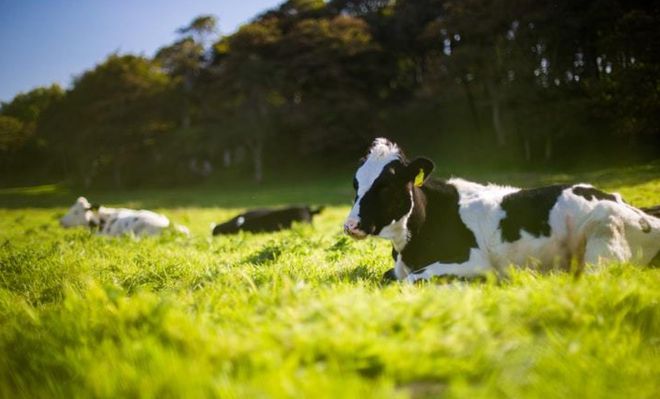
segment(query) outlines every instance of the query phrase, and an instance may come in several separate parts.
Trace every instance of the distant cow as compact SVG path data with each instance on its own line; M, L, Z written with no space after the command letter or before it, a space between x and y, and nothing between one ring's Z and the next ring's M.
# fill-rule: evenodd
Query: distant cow
M460 179L440 180L427 179L435 165L428 159L420 157L409 162L396 144L382 138L375 140L364 162L355 173L354 183L356 194L354 204L344 226L345 232L357 240L372 234L392 241L395 266L384 277L414 281L444 275L468 277L481 275L491 271L502 271L510 265L537 267L542 270L557 268L563 269L606 261L635 262L642 265L656 262L660 257L660 219L651 214L658 214L658 208L647 208L646 213L625 203L619 194L605 193L587 184L557 185L531 189L479 184Z
M60 224L64 227L87 226L94 230L100 235L117 236L125 234L133 234L137 236L144 235L157 235L170 226L170 222L168 218L160 214L146 210L134 210L122 208L112 208L90 204L88 200L84 197L79 197L69 210L65 216L60 219ZM187 235L189 234L187 228L179 225L174 225L175 230Z
M311 223L313 216L320 213L324 207L313 209L308 206L296 206L278 209L257 209L243 213L226 222L213 226L213 235L226 234L235 234L240 231L253 232L271 232L280 230L290 228L293 222Z

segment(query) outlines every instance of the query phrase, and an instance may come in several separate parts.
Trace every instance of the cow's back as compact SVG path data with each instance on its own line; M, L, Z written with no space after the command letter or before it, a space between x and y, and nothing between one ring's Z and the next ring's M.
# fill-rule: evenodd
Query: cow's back
M163 229L167 228L170 223L168 218L153 211L143 210L118 209L115 213L110 216L104 225L101 233L107 235L116 236L125 234L144 235L156 235L161 233Z
M480 248L484 251L492 266L499 269L515 264L536 267L545 270L555 268L567 269L574 263L580 264L584 261L586 247L598 229L621 229L621 245L629 245L629 256L643 264L649 263L658 250L660 243L660 219L654 218L625 203L618 194L611 194L600 191L587 184L546 186L534 189L519 189L494 186L468 186L469 190L463 190L461 201L461 215L468 228L474 231Z

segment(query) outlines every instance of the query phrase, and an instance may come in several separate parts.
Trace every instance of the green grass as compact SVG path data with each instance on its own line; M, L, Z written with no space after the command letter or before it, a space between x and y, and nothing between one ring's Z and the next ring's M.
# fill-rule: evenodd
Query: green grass
M379 240L351 241L340 233L340 224L348 210L350 178L267 187L257 190L247 187L89 194L90 199L113 205L143 206L157 209L192 230L191 238L173 235L137 240L127 237L114 239L90 235L85 229L62 230L55 219L79 193L59 186L0 191L0 279L0 397L183 397L260 398L274 397L337 398L441 397L454 398L660 398L660 270L616 263L576 278L566 273L540 275L527 271L515 272L505 281L379 285L380 275L391 266L388 244ZM210 238L208 224L232 216L239 207L290 202L332 203L312 226L302 225L280 233ZM499 182L537 184L553 181L595 181L605 188L619 191L636 206L660 204L660 167L654 166L587 175L515 175L490 178Z

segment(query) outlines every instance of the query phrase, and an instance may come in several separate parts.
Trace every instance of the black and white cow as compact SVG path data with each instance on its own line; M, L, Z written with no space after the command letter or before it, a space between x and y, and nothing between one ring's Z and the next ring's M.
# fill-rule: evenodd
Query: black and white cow
M479 184L456 178L444 181L427 178L434 168L434 163L425 157L408 161L397 145L380 137L374 141L364 161L355 174L354 183L356 194L353 207L344 225L345 232L354 238L361 239L371 235L392 241L395 266L383 277L415 281L443 275L471 277L493 272L501 272L511 265L547 270L557 268L567 270L573 265L596 264L603 261L628 261L648 265L658 255L660 248L660 219L626 204L619 195L602 192L587 184L557 185L531 189Z
M291 227L294 222L305 223L311 223L314 215L318 214L323 210L323 206L313 209L308 206L293 206L279 209L257 209L240 214L228 221L214 226L212 230L213 235L228 234L235 234L242 231L258 233L263 232L272 232Z
M168 218L163 215L147 210L136 210L121 208L112 208L90 204L88 200L84 197L79 197L76 201L70 208L67 214L60 219L60 223L63 227L86 226L91 228L101 235L116 236L127 234L132 234L137 236L144 235L157 235L170 226L170 222ZM179 232L188 235L189 231L185 226L177 225L173 225L174 229Z

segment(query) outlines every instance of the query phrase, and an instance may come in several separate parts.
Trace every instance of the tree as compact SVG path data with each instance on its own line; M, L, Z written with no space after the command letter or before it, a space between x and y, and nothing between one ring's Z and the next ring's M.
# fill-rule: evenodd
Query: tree
M64 92L59 85L55 84L48 87L38 87L26 93L20 93L13 98L9 103L2 103L0 110L0 115L16 119L21 125L20 133L16 137L20 136L20 142L25 143L34 136L38 122L43 112L63 98Z
M124 185L124 171L136 165L155 162L157 138L172 128L172 122L169 118L168 99L171 84L168 76L160 71L155 64L143 57L113 54L92 70L86 72L75 80L73 88L44 122L44 129L54 148L61 155L60 162L64 167L88 185L96 178L110 177L118 187ZM139 173L132 173L130 177L139 178Z
M16 95L11 101L0 106L0 151L3 161L1 167L6 170L11 170L15 176L19 170L24 174L36 174L38 169L42 167L43 163L35 162L36 159L44 160L49 157L48 144L43 136L38 134L38 126L44 114L64 97L64 91L57 85L52 85L48 87L39 87L27 92Z
M217 33L217 17L210 15L200 15L194 19L188 26L180 28L176 31L182 35L192 37L195 42L200 44L205 49L210 45L209 41L213 35Z
M207 65L207 56L209 40L212 35L216 33L217 27L217 17L210 15L203 15L196 18L187 26L176 30L183 37L174 43L159 49L154 58L156 62L160 63L165 71L175 79L175 83L180 89L181 126L184 130L191 126L192 105L194 100L195 84L201 72Z
M216 70L216 83L213 87L218 89L214 96L220 103L228 126L233 126L233 131L252 152L254 178L259 184L263 179L263 161L265 142L274 132L275 116L283 104L281 66L275 58L275 47L282 35L275 18L269 18L265 20L245 25L236 33L226 40L222 40L215 46L217 63Z
M24 133L24 125L16 118L10 116L0 115L0 152L5 152L5 153L20 147L26 139Z
M374 108L386 95L392 68L372 38L368 24L359 18L343 15L330 18L302 20L294 26L283 39L280 48L281 57L286 60L286 98L290 99L290 111L300 133L297 137L302 153L329 153L363 146L369 140L378 112L374 112Z

